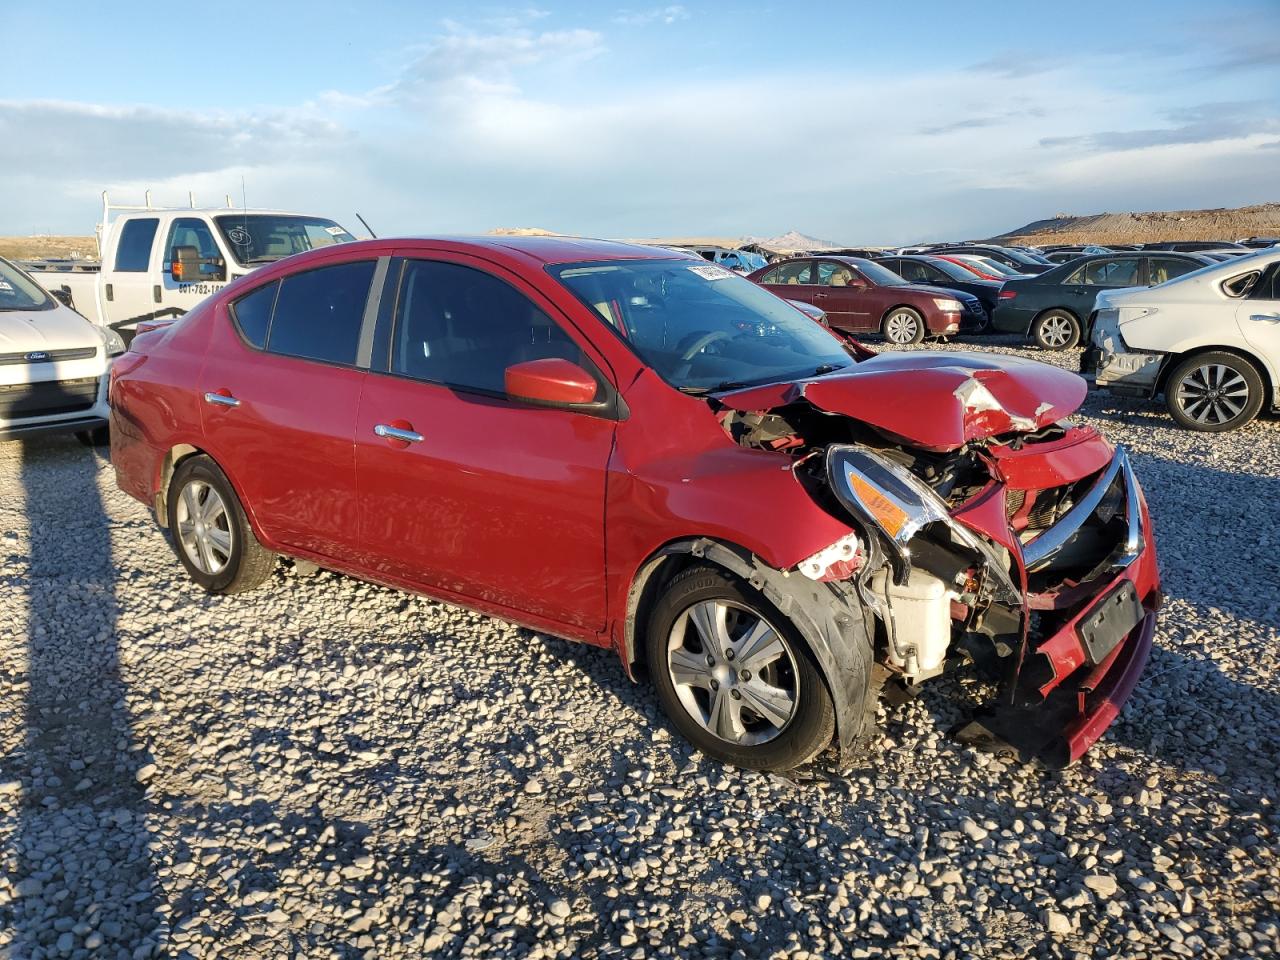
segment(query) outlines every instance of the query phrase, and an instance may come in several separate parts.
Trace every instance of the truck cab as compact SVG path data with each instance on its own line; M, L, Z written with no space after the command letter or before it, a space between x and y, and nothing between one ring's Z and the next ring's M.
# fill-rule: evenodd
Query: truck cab
M275 210L212 208L111 207L104 198L104 217L100 232L101 261L96 265L70 261L47 261L25 264L33 276L51 293L97 324L117 331L128 343L140 322L179 316L231 281L263 265L313 248L355 240L354 236L330 219Z

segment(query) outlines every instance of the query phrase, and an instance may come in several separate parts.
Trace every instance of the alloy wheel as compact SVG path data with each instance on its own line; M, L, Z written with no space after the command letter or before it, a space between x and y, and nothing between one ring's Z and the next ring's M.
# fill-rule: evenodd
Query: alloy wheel
M208 575L215 575L222 571L230 561L233 541L229 516L225 502L215 488L202 480L192 479L182 488L176 508L177 536L188 559L200 571Z
M885 325L886 336L889 341L896 344L910 344L916 339L918 328L918 321L914 315L906 312L899 312L890 316Z
M1059 315L1053 315L1041 321L1041 340L1045 345L1055 349L1063 348L1071 340L1073 333L1072 326L1069 320Z
M1177 386L1176 401L1183 412L1190 418L1199 423L1213 425L1225 423L1238 417L1245 408L1249 400L1249 387L1244 377L1226 365L1215 363L1207 363L1192 370Z
M676 617L667 642L667 669L679 702L691 718L716 738L737 745L758 745L777 738L795 713L800 695L796 662L788 640L759 613L743 605L724 600L705 600L693 604Z

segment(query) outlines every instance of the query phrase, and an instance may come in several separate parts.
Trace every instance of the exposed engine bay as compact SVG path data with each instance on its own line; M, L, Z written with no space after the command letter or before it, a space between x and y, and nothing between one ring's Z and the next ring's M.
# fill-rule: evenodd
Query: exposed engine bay
M1001 685L1008 705L1035 706L1070 677L1079 681L1102 664L1144 615L1141 602L1118 605L1103 639L1091 650L1080 620L1142 549L1142 505L1123 450L1115 452L1095 430L1057 419L1044 422L1053 405L1040 402L1035 417L1006 412L989 389L969 371L952 393L964 405L965 421L944 444L935 430L926 446L852 411L826 409L805 385L782 398L744 392L712 402L724 431L740 446L788 455L795 477L825 510L850 522L856 532L802 562L797 572L814 580L850 581L876 622L877 661L906 689L961 663L973 663ZM816 381L829 397L850 394L833 383ZM783 402L761 409L752 406L769 399Z

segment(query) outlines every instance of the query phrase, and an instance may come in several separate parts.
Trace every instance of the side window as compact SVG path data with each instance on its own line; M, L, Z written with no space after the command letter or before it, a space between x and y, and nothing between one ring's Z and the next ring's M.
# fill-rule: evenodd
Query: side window
M1138 283L1139 271L1139 262L1137 258L1096 261L1086 265L1084 269L1084 284L1089 285L1114 286L1131 286Z
M244 339L259 349L263 349L266 344L268 328L280 283L277 281L260 288L237 300L231 305L231 313L234 321Z
M950 282L951 278L943 271L932 264L922 264L922 279L932 283L945 283Z
M372 260L337 264L282 278L269 328L267 349L275 353L348 365L356 363L358 339L375 264Z
M779 278L778 283L787 285L806 284L812 284L813 262L805 260L785 263L779 267Z
M163 270L169 272L174 256L175 248L183 246L196 248L201 259L206 260L220 259L222 255L218 248L209 225L202 218L177 218L172 225L163 249ZM201 275L214 275L219 271L214 263L202 263L200 267Z
M849 269L837 263L826 261L817 264L817 281L818 285L841 287L848 286L853 273Z
M766 285L780 283L780 268L774 268L763 275L759 282Z
M1270 269L1254 287L1250 292L1250 299L1269 301L1280 300L1280 268L1273 264Z
M1149 284L1153 285L1170 280L1197 269L1202 265L1192 261L1169 258L1152 258L1149 262Z
M130 219L124 223L117 246L114 268L115 272L147 272L153 243L158 227L158 219L154 218Z
M1069 285L1080 285L1084 283L1084 274L1085 268L1082 266L1070 274L1062 283Z
M906 280L914 282L930 279L925 265L915 261L908 261L904 260L900 269L895 271Z
M505 394L505 371L508 366L530 360L560 357L596 372L579 347L542 310L507 283L479 269L437 261L413 260L407 262L402 276L393 336L391 372L407 377L496 394Z

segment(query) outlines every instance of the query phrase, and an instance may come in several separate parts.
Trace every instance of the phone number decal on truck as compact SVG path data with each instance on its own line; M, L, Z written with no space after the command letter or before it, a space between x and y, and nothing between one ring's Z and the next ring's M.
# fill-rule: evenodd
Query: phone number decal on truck
M178 293L193 293L199 295L209 295L214 293L221 289L225 284L205 283L178 283Z

